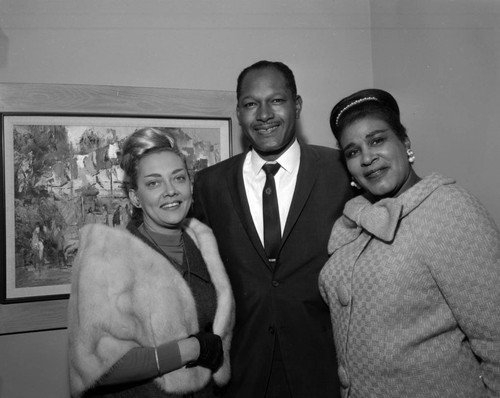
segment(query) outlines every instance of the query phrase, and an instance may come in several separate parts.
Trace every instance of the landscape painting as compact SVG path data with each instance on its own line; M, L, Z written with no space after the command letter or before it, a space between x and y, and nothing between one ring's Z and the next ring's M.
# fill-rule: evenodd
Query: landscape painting
M102 223L114 228L125 228L131 211L121 185L123 175L119 165L120 149L125 139L136 130L145 127L152 127L167 130L175 136L179 148L186 157L191 176L200 170L231 156L231 132L230 119L219 119L85 115L66 115L2 114L2 142L5 215L5 260L2 272L2 303L63 298L69 294L72 264L78 249L78 231L86 223Z

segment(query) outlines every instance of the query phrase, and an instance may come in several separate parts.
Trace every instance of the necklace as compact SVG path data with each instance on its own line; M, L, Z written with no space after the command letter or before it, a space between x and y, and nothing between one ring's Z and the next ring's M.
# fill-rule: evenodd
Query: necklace
M190 265L188 257L186 251L184 240L184 233L182 230L180 233L180 237L179 244L170 245L165 243L161 246L157 241L152 235L152 231L151 231L143 224L139 228L141 232L145 232L144 233L148 239L160 253L164 254L170 262L174 264L178 270L183 270L182 262L185 262L187 269L187 280L189 287L191 284L191 278ZM176 260L173 256L173 254L168 252L169 247L180 248L180 262ZM155 235L166 236L167 235L155 233Z

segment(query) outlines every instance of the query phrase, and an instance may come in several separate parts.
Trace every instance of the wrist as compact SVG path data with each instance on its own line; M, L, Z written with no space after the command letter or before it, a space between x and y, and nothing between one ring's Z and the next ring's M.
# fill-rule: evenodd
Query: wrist
M163 374L168 373L174 370L181 368L183 364L180 351L179 346L177 341L173 341L166 343L162 344L157 347L157 351L159 363L160 373ZM152 360L155 361L155 358Z
M182 363L187 365L187 364L196 362L199 357L200 353L200 345L198 340L194 337L189 337L189 338L181 340L178 343L179 349L181 356Z

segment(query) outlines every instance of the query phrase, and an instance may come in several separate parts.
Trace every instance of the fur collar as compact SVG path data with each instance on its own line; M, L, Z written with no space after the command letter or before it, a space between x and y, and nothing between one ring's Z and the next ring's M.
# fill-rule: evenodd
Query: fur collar
M182 339L198 331L196 308L193 296L187 284L180 274L168 260L126 230L108 227L100 224L89 224L80 229L80 247L73 266L72 285L68 309L69 358L70 384L72 395L77 397L90 388L131 348L141 346L156 346L173 340ZM224 364L212 377L219 386L227 383L230 377L229 352L234 322L234 300L228 278L219 255L215 238L210 228L195 219L188 219L183 227L198 247L206 264L217 294L217 308L213 326L214 333L221 336L224 348ZM154 380L165 392L180 393L199 390L210 381L211 373L206 367L180 368Z

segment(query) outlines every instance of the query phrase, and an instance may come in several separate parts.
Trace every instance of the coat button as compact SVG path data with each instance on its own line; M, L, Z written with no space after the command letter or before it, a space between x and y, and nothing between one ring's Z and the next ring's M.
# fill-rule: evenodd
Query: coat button
M347 389L349 386L349 378L347 372L343 366L339 366L338 370L339 380L343 388Z
M272 286L274 287L278 287L280 284L278 281L274 280L272 282Z
M274 334L275 332L275 330L273 326L269 326L268 329L268 330L270 334Z
M348 306L350 302L350 296L348 291L345 285L341 284L340 283L337 287L337 294L339 301L340 302L342 306Z

